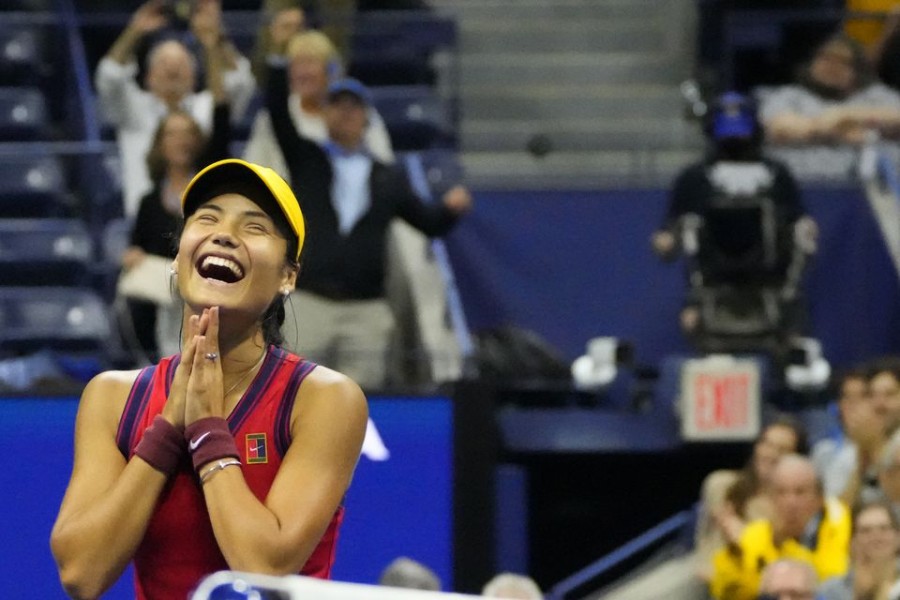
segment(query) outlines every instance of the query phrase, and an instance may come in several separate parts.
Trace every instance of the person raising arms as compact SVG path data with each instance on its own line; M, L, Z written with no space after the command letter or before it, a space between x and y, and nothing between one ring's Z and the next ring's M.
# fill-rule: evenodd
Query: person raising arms
M96 598L114 583L130 561L134 560L137 598L185 598L205 575L223 569L272 574L300 574L328 578L333 563L337 534L343 515L342 501L356 467L367 423L367 402L358 385L347 377L282 350L280 329L284 316L283 298L294 288L305 232L303 215L289 186L272 170L232 158L209 165L190 182L181 199L185 221L173 267L177 288L184 301L183 351L139 371L101 373L85 387L76 419L74 468L50 540L63 586L73 598Z

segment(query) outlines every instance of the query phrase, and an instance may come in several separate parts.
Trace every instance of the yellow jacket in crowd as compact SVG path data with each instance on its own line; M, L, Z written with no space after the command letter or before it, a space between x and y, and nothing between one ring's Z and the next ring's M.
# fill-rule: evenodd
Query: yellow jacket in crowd
M766 565L779 559L789 558L809 561L814 567L821 581L833 576L842 575L847 571L849 564L849 547L851 531L851 515L845 506L837 500L830 499L825 501L825 508L816 539L815 547L811 549L792 539L785 540L779 547L775 546L771 521L766 519L754 521L746 526L736 547L723 547L713 556L713 574L710 584L710 592L716 600L753 600L757 596L762 571Z

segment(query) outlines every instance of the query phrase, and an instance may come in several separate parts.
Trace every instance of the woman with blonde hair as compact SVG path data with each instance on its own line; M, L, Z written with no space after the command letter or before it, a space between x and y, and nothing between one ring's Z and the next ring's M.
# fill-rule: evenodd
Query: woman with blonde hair
M297 131L302 137L323 143L328 136L323 113L330 83L342 77L344 72L342 61L337 49L327 35L317 30L307 30L285 38L285 30L273 23L271 31L272 50L276 53L284 52L289 62L288 73L290 92L287 102L291 119ZM289 171L278 145L268 112L263 109L257 113L244 153L244 158L249 161L270 166L283 177L289 177ZM387 164L394 163L394 155L389 135L383 120L374 107L369 107L367 127L364 136L364 145L375 159Z

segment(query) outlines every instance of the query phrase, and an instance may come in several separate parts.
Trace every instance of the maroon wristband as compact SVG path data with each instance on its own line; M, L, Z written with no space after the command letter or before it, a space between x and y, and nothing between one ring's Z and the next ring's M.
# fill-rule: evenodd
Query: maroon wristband
M169 476L177 470L181 458L184 454L185 446L184 438L175 427L160 415L156 415L151 425L145 430L140 441L135 448L134 453L157 470Z
M218 417L207 417L196 421L187 426L184 433L184 438L188 445L188 450L191 455L194 468L198 472L202 466L212 461L228 457L239 458L239 454L236 443L224 418Z

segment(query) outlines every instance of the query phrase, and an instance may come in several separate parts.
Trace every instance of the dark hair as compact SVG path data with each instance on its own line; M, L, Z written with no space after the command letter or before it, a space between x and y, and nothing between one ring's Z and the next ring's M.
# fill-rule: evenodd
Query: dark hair
M842 31L829 37L815 48L812 55L803 68L800 77L801 82L810 87L816 88L817 84L813 81L810 73L812 64L822 50L831 45L839 44L850 50L853 70L855 74L853 89L861 89L872 82L874 74L864 48L860 43Z
M286 295L278 294L273 300L262 316L261 323L262 332L267 345L272 345L280 347L284 345L284 337L282 331L282 326L285 320L286 313L284 304L288 300ZM291 268L296 269L299 274L300 264L292 259L296 252L295 248L296 244L289 241L285 259L286 264Z
M203 132L196 120L187 112L179 108L170 112L162 118L155 131L150 148L146 156L146 162L150 179L154 184L158 184L165 178L169 163L162 153L162 138L165 127L173 117L182 116L188 119L197 143L194 161L197 161L202 154L201 150L208 141L207 137Z
M738 514L744 515L747 502L758 493L761 483L753 466L753 453L741 470L738 477L726 492L726 499L733 504ZM767 430L773 427L784 427L792 430L795 438L795 447L793 453L797 454L806 455L809 449L807 429L799 420L789 414L779 413L770 421L763 426L754 442L754 446L762 440Z
M829 393L836 397L839 397L845 384L849 381L858 380L865 382L869 380L868 367L865 365L856 365L836 370L832 375L829 384Z
M888 355L876 359L867 365L867 380L871 381L876 376L883 373L889 373L900 383L900 356Z
M760 440L766 429L776 426L788 428L792 430L795 436L796 442L794 453L805 455L809 453L809 443L808 432L805 425L797 418L792 415L784 413L780 413L764 427L760 435Z
M868 510L875 508L881 508L888 514L891 525L895 531L900 531L900 521L894 510L891 502L882 498L867 500L862 500L853 505L851 515L852 513L851 528L855 535L857 524L857 520L860 514Z

